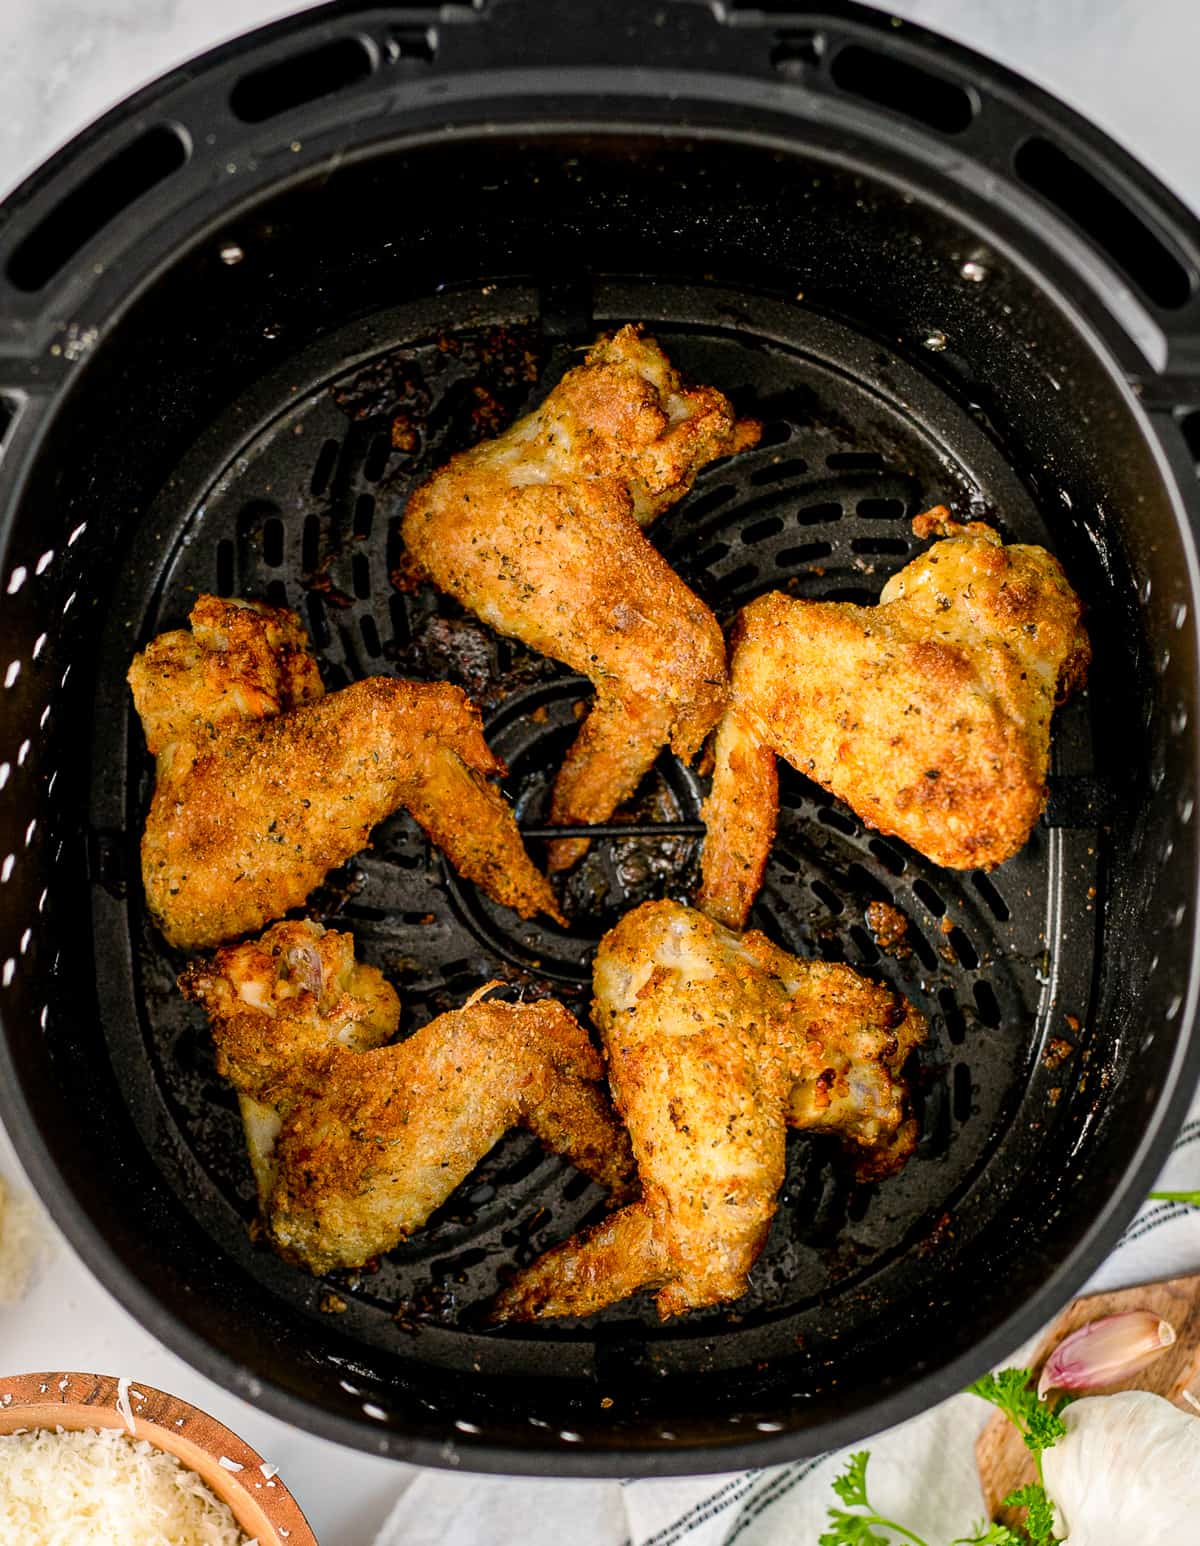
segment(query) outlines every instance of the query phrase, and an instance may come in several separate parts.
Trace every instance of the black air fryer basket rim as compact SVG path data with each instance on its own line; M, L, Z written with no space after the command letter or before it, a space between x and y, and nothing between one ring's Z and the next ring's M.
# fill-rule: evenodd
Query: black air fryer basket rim
M75 1248L108 1290L158 1336L199 1368L288 1421L346 1443L433 1465L461 1464L487 1471L585 1475L676 1474L774 1463L815 1447L807 1431L756 1434L751 1441L686 1447L514 1447L456 1437L447 1445L363 1425L312 1405L275 1383L261 1384L249 1370L196 1334L172 1306L136 1279L88 1218L32 1118L6 1040L1 1051L5 1120L30 1177ZM870 1406L868 1424L859 1410L822 1425L818 1447L838 1445L905 1418L952 1393L1036 1329L1102 1261L1159 1171L1200 1074L1200 1048L1189 1034L1195 1018L1197 983L1192 971L1171 1066L1120 1187L1110 1194L1074 1247L1021 1306L965 1352L928 1371L906 1387ZM290 55L383 12L338 5L299 16L226 46L143 91L72 142L10 197L8 230L0 230L0 242L6 255L54 199L59 185L72 183L78 162L127 137L131 119L149 124L180 89L235 61ZM930 50L929 59L1001 97L1016 94L1039 116L1059 128L1066 142L1085 145L1115 170L1114 180L1136 187L1142 209L1153 208L1159 227L1175 236L1177 249L1189 254L1197 250L1195 226L1176 200L1101 136L1046 96L976 56L908 27L899 33L901 49ZM552 106L564 128L579 125L578 111L596 84L580 64L580 99L563 109L563 60L551 68L504 77L504 91L527 113L532 101L546 103L546 116L502 124L509 131L548 132ZM1194 330L1175 325L1195 317L1193 301L1174 318L1168 343L1177 374L1143 398L1182 404L1196 401L1196 380L1185 372L1195 357ZM846 109L848 126L859 135L869 123L879 136L900 139L915 157L945 159L945 142L856 101ZM1138 352L1090 294L1085 301L1089 322L1072 308L1077 325L1104 354L1134 360ZM819 27L826 16L850 34L872 36L880 47L893 46L883 18L857 8L830 7L801 19L804 27ZM45 413L10 443L4 492L14 501L52 414ZM197 212L203 211L205 229L230 217L231 203L197 197L181 223L189 243L203 239ZM1156 424L1142 417L1159 456L1177 475L1187 463L1181 443L1164 442ZM1193 596L1197 594L1196 556L1187 513L1178 494L1175 500ZM576 45L581 53L603 35L611 49L618 32L610 6L595 32L582 27ZM118 289L128 302L133 286L110 271L91 293L115 309ZM84 264L73 259L48 287L39 320L54 310L46 301L60 286L79 281ZM662 71L626 83L625 92L653 98L668 76ZM791 112L810 118L807 84L789 86ZM309 176L327 149L318 135L319 154L296 159L293 178ZM649 106L629 127L663 131L662 113ZM302 133L303 110L280 120L280 140ZM393 12L407 26L446 18L431 12ZM460 25L486 32L488 12L461 16ZM702 127L720 134L728 96ZM0 387L33 384L14 370L6 381L1 353ZM769 49L769 27L779 31L783 20L762 19L762 49ZM377 118L373 132L380 142L400 138ZM1094 275L1095 253L1074 236L1074 254L1087 250ZM837 115L827 99L819 115L827 125ZM15 355L8 337L0 331L0 349ZM742 44L751 31L748 16L738 30ZM406 103L400 96L390 107L400 119ZM250 203L262 190L244 190L243 203ZM685 3L671 14L704 10ZM149 278L144 271L133 276L138 287ZM1198 941L1188 940L1194 963Z

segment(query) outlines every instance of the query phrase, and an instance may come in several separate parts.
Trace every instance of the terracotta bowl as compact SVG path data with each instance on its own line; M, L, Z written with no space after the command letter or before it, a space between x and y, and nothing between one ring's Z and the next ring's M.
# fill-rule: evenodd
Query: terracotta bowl
M132 1415L132 1435L172 1454L204 1480L214 1494L229 1506L243 1532L263 1546L319 1546L297 1503L270 1465L239 1437L202 1410L139 1381L129 1381L128 1406ZM41 1427L74 1430L105 1428L131 1430L117 1404L120 1394L117 1377L84 1373L45 1372L0 1378L0 1436L25 1428Z

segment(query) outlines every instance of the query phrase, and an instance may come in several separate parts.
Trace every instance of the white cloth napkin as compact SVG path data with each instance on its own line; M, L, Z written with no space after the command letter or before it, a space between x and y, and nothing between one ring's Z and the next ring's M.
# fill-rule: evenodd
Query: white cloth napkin
M830 1484L844 1462L844 1455L829 1455L770 1469L664 1481L608 1482L507 1479L422 1470L411 1476L375 1546L680 1546L813 1546L826 1524L826 1508L835 1501ZM883 1514L897 1518L931 1542L942 1543L964 1534L985 1514L974 1462L974 1440L992 1410L971 1396L956 1396L938 1407L855 1448L870 1448L870 1495ZM1200 1211L1178 1203L1146 1202L1114 1251L1087 1286L1090 1291L1109 1290L1200 1270ZM1200 1190L1200 1096L1179 1135L1155 1190ZM1010 1362L1020 1363L1023 1349L1015 1349Z

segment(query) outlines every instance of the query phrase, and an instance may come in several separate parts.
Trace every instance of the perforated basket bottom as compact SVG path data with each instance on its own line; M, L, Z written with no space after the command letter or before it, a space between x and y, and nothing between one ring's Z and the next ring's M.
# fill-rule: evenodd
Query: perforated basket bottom
M122 676L132 650L161 629L180 625L201 590L286 603L305 618L329 689L374 672L460 682L483 707L489 741L511 767L506 789L526 827L544 820L550 783L589 694L587 683L483 627L428 587L397 589L388 577L404 568L397 523L409 490L450 454L536 402L596 332L628 319L647 321L686 373L719 386L767 425L758 449L705 470L691 495L652 528L653 540L724 622L761 591L867 602L916 551L910 517L936 501L999 520L1008 538L1047 541L1038 511L979 423L904 360L854 332L772 299L633 282L597 286L588 318L515 286L486 286L360 322L296 355L203 437L141 527L102 668ZM873 1310L920 1288L942 1251L964 1244L1016 1183L1039 1124L1053 1122L1058 1078L1039 1055L1068 1012L1086 1021L1096 931L1090 902L1101 846L1093 829L1050 824L1071 810L1062 788L1091 771L1086 696L1060 715L1051 811L1020 856L993 875L946 872L864 828L848 810L783 766L779 836L751 923L796 954L845 961L907 993L931 1018L931 1038L912 1069L921 1147L903 1174L878 1186L855 1186L830 1142L794 1136L776 1223L743 1300L660 1328L648 1298L628 1302L589 1322L483 1333L476 1318L509 1263L522 1263L601 1213L600 1192L522 1133L508 1136L417 1236L368 1273L317 1281L283 1265L251 1234L255 1200L232 1095L215 1074L206 1022L173 988L182 963L148 924L136 879L96 924L119 968L105 985L104 1030L147 1144L216 1246L306 1316L340 1298L339 1332L382 1349L416 1337L426 1355L462 1369L545 1369L547 1343L562 1374L730 1366L804 1343L817 1357ZM312 915L355 934L359 956L382 967L401 992L406 1033L496 976L529 993L555 993L586 1018L594 942L628 908L652 896L688 897L697 876L698 839L689 835L601 840L562 889L572 928L521 922L457 879L403 813L311 899ZM98 728L95 760L119 855L131 877L152 773L132 714ZM666 755L627 812L645 820L696 821L704 788L698 775ZM892 902L907 918L906 957L880 951L864 915L872 900Z

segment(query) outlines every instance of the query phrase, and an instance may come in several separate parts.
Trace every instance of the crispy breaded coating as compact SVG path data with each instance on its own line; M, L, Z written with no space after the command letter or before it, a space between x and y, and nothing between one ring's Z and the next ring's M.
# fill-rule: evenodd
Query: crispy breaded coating
M155 790L142 841L142 873L148 909L170 944L186 950L210 946L260 928L304 901L330 870L367 846L372 828L403 805L461 874L525 918L542 911L562 920L553 891L527 855L510 809L488 779L506 771L484 741L479 713L459 688L374 677L324 696L295 614L229 606L242 631L228 630L239 649L224 649L207 634L188 650L185 634L165 635L134 660L129 676L138 710L149 715L157 758ZM192 616L210 617L215 598L203 597Z
M1090 653L1079 602L1056 559L1039 546L1007 544L985 523L958 524L939 506L913 522L918 536L945 536L889 580L877 606L796 600L775 592L743 608L732 635L732 702L718 729L698 906L735 928L743 923L760 885L775 829L778 801L775 754L846 802L872 828L897 836L938 864L953 868L994 868L1022 848L1045 805L1052 713L1085 679Z
M400 998L378 969L355 961L353 936L324 929L314 921L278 922L259 938L219 951L213 961L194 961L178 978L183 996L203 1005L213 1028L218 1072L236 1087L263 1216L267 1217L275 1173L274 1150L283 1111L305 1094L308 1068L321 1068L323 1058L335 1047L358 1053L383 1046L398 1031Z
M923 1015L901 997L840 965L796 959L754 932L740 937L691 909L667 900L645 904L626 915L601 941L595 961L593 1014L605 1046L614 1101L630 1132L643 1198L590 1230L553 1249L515 1277L496 1299L493 1318L504 1321L590 1313L645 1287L655 1288L661 1317L738 1298L767 1237L785 1170L785 1127L835 1134L854 1158L859 1175L873 1180L900 1168L916 1144L916 1124L907 1114L902 1065L928 1031Z
M281 923L254 942L220 951L211 965L194 965L179 979L182 990L205 1007L212 1024L220 1069L239 1090L265 1223L279 1252L317 1272L362 1265L419 1228L509 1129L521 1125L624 1200L629 1195L633 1171L629 1144L603 1089L603 1063L575 1018L554 999L522 1004L482 1001L491 983L461 1009L443 1014L399 1045L381 1045L398 1023L398 1000L374 968L354 965L351 936L323 932L313 923Z
M723 639L715 619L643 535L642 527L685 494L705 463L756 444L761 426L736 417L728 400L713 387L685 385L655 340L630 325L594 344L583 364L568 373L537 410L499 437L456 456L411 495L402 526L408 552L432 581L493 627L591 678L597 698L556 780L550 820L557 825L602 822L632 793L664 745L690 761L723 710L728 689ZM587 840L560 840L551 846L551 869L566 868L584 854Z
M206 594L199 597L190 614L190 628L159 634L134 660L127 675L150 753L156 756L172 742L189 735L197 721L214 726L232 721L273 717L325 695L317 664L309 650L307 636L295 612L254 602L224 599Z

